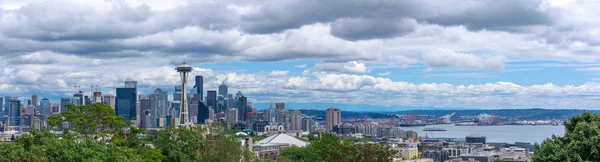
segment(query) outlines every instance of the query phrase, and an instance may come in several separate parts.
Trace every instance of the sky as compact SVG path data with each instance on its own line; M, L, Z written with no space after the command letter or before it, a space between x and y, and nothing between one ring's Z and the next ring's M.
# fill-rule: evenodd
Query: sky
M371 105L381 110L399 110L409 108L448 109L452 108L495 109L505 108L600 109L600 18L600 1L538 0L441 0L437 1L407 0L338 1L332 0L221 0L217 1L205 0L55 0L0 0L0 96L30 96L34 94L57 101L61 97L72 96L74 84L82 86L81 90L88 92L91 84L99 85L99 90L106 94L114 94L115 88L124 86L124 80L131 79L138 81L140 94L148 94L159 88L172 92L180 80L174 68L186 60L194 69L191 75L204 75L205 90L215 90L222 81L229 86L229 92L241 91L254 103L286 102L314 106L309 108L323 109L337 105L364 105L356 109L369 110Z

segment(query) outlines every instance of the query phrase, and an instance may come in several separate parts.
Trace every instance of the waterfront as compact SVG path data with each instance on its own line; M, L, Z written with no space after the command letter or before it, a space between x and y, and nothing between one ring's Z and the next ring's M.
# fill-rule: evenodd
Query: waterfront
M417 132L419 136L426 136L436 138L463 138L466 136L474 134L486 136L488 142L503 142L507 143L522 142L528 142L532 143L537 142L541 143L545 139L552 136L553 134L561 136L564 134L564 126L540 125L513 125L491 126L456 126L453 124L447 124L443 125L410 127L400 127L404 130L412 130ZM426 127L440 127L445 129L448 131L422 131Z

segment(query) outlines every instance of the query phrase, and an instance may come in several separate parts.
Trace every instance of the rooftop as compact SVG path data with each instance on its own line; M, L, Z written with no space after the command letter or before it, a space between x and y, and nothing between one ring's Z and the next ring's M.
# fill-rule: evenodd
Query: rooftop
M280 143L293 145L301 147L308 145L308 142L306 142L297 138L294 137L284 133L280 133L268 137L262 140L256 142L256 144L271 144Z

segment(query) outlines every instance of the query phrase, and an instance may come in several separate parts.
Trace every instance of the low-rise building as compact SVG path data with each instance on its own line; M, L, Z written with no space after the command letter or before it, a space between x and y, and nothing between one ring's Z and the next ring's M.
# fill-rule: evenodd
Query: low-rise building
M264 160L268 159L275 160L278 155L280 150L286 147L292 146L305 147L309 143L299 139L284 133L279 133L268 137L262 140L255 142L252 147L252 151L256 154L259 159Z
M433 159L434 162L443 162L449 160L450 153L448 151L444 150L428 150L423 152L422 155L423 158L429 158Z

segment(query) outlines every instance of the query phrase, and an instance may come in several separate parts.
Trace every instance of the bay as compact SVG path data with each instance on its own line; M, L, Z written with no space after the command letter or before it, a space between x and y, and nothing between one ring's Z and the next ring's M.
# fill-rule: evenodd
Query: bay
M486 136L487 142L501 142L505 143L524 142L534 143L536 142L541 143L545 139L550 137L554 134L560 136L564 135L564 126L540 125L512 125L490 126L456 126L453 124L446 124L442 125L435 125L415 127L399 127L404 130L412 130L417 132L419 136L425 136L433 138L459 138L463 139L467 136L472 135L479 135ZM445 129L448 131L421 131L426 127L440 127Z

